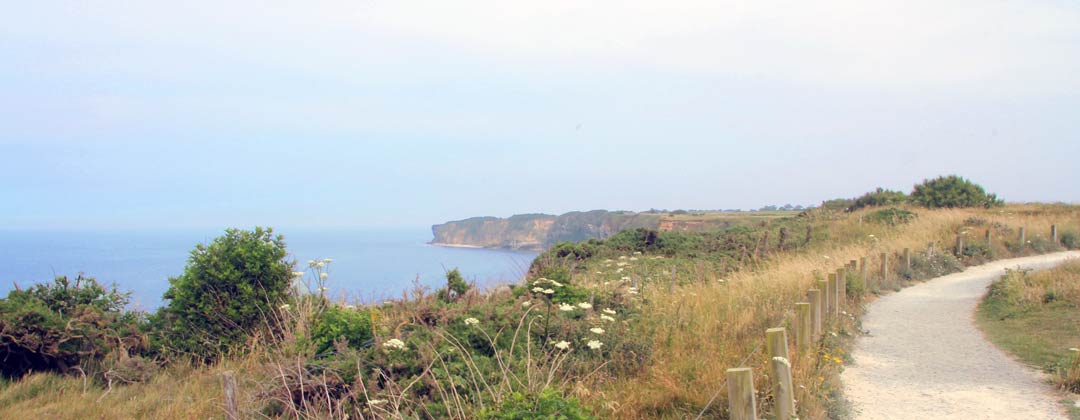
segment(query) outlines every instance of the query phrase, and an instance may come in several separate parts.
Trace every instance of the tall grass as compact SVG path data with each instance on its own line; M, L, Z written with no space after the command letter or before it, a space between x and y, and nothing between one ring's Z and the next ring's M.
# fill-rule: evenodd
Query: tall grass
M0 418L207 418L221 415L220 375L227 371L236 372L243 415L250 418L374 418L479 417L499 406L554 389L579 399L598 416L608 418L688 418L703 412L710 417L726 416L725 369L742 365L754 367L761 412L767 412L770 384L764 375L767 358L761 348L766 328L791 325L795 302L803 301L814 281L850 261L870 256L868 292L885 293L943 270L922 255L931 241L939 254L949 253L957 232L966 232L971 244L980 243L984 229L992 229L993 243L976 254L961 256L962 263L1057 250L1046 238L1053 223L1063 232L1080 232L1080 208L1062 205L1013 205L995 209L931 210L910 208L919 216L906 223L894 225L871 222L872 208L850 213L810 212L814 240L794 251L775 252L733 268L722 261L682 256L627 255L625 260L587 260L573 274L573 283L584 286L591 297L620 306L620 320L610 326L603 352L571 355L531 340L551 306L517 311L507 320L506 302L520 308L523 299L502 288L483 294L471 290L451 306L441 305L420 287L398 300L368 308L378 315L374 341L363 357L353 349L338 347L338 363L323 363L305 343L321 300L303 300L278 314L288 327L275 336L253 339L248 351L211 366L171 364L145 383L109 388L81 378L39 373L0 387ZM843 409L838 374L847 361L845 348L858 333L858 318L869 295L851 295L845 305L847 315L835 321L821 348L793 359L799 414L804 418L825 418ZM419 331L431 340L411 344L410 362L421 369L404 382L391 371L405 363L382 345L408 331ZM477 316L482 322L470 332L492 349L490 363L474 357L477 343L468 343L460 329L446 328L466 316ZM880 252L891 256L888 281L874 276ZM911 248L917 270L900 271L898 252ZM564 325L569 334L582 332L597 314ZM1032 243L1019 244L1015 237L1019 227L1025 226ZM421 401L409 392L419 385L431 391ZM505 321L509 326L489 329L486 321Z

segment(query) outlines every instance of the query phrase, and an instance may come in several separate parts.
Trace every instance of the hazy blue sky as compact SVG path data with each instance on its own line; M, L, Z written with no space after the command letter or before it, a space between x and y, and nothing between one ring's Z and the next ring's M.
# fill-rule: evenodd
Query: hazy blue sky
M408 1L0 1L0 228L36 228L420 225L470 216L593 209L704 208L754 208L767 204L809 204L882 186L907 190L921 179L950 172L969 176L1010 201L1045 200L1080 202L1080 7L1073 1L914 0L885 2L858 0L637 1Z

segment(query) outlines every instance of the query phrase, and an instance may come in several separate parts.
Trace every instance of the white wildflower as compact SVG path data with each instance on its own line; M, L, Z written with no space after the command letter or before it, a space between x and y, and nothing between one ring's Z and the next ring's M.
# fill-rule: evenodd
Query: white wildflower
M552 289L545 289L541 292L549 295L554 294L554 290Z
M629 287L631 288L628 288L628 293L631 294L638 294L638 292L637 288L633 287Z
M464 321L465 324L470 326L477 325L479 324L479 320L475 318L469 317L471 318L466 318Z
M309 268L313 268L316 266L317 262L314 260L309 260L308 263Z
M532 302L530 301L525 301L520 305L524 308L527 308L531 306L532 304Z
M620 260L624 260L628 258L627 256L620 256L619 258Z
M591 340L587 342L587 346L591 349L596 350L598 350L605 344L597 340Z
M601 316L600 314L600 319L606 321L610 322L614 322L615 320L616 319L606 314L602 314Z
M604 273L601 271L596 271L597 276L598 275L602 275Z
M1072 352L1080 352L1080 348L1069 348L1068 350Z
M301 278L303 277L305 273L302 271L294 271L296 272L292 272L293 277L296 278Z
M638 251L636 251L632 254L637 255L642 255L642 252Z
M533 292L538 293L542 293L544 289L541 287L535 287L531 289L532 291Z
M333 262L333 260L329 258L326 258L321 261L325 264L329 264Z
M630 256L629 261L636 261L639 259L636 257L631 257Z
M875 235L871 234L869 234L868 237L873 238L875 238Z
M592 327L589 331L595 334L601 335L604 334L605 330L603 328L595 327L593 329Z
M575 310L575 307L571 305L565 303L561 303L563 304L560 304L559 309L561 311L567 312Z
M561 287L564 285L556 281L552 280L550 282L553 286L557 287Z
M288 304L284 304L280 306L279 309L284 310L286 310L290 308L291 306Z
M610 315L615 315L617 312L614 310L607 308L609 309L603 309L602 313L603 312Z
M619 262L615 265L619 267L624 267L628 265L628 263L624 262Z
M384 404L388 401L384 400L376 399L372 399L368 401L368 405L373 406Z
M405 350L405 344L401 339L394 338L387 341L382 344L383 348L388 349Z
M826 259L831 259L831 257L826 255L823 255L823 258Z
M318 288L318 291L323 292L327 291L328 289L327 287L323 286Z
M622 268L620 268L616 270L616 273L621 273L625 270Z
M563 340L556 343L554 345L557 349L564 350L568 350L570 347L570 343L567 341Z
M325 263L321 261L319 261L315 263L315 267L317 268L321 268L325 267Z
M327 279L328 277L328 273L320 273L320 279Z
M586 309L592 309L593 306L590 304L586 302L582 302L577 305L579 308Z

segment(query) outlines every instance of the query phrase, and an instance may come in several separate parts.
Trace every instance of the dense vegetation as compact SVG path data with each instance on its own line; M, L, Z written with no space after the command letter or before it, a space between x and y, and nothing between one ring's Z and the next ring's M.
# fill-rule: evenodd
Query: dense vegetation
M283 238L274 235L271 229L256 228L252 231L230 229L207 245L199 244L192 252L183 275L169 279L171 286L164 294L165 304L154 319L158 331L169 349L198 356L206 360L213 360L221 354L239 348L254 335L262 335L277 327L276 318L270 315L279 304L287 303L293 264L285 260L287 253Z
M1080 393L1080 262L1073 261L1053 269L1036 273L1011 270L992 284L978 311L979 323L993 342L1028 363L1042 368L1051 375L1055 384L1068 391Z
M67 391L51 376L31 375L0 390L0 417L5 404L15 407L7 414L50 413L50 405L73 417L118 417L95 400L113 392L142 417L205 417L218 415L220 387L216 374L230 369L240 376L242 404L245 417L364 418L685 418L703 412L713 417L725 415L723 398L708 404L727 367L768 363L753 351L764 328L785 324L792 303L803 299L809 284L846 262L885 253L895 262L902 247L918 249L933 241L938 252L911 252L911 265L891 264L886 278L850 271L845 279L853 312L839 323L838 335L826 337L815 358L792 361L801 368L799 382L800 414L806 418L822 418L840 409L836 377L844 362L844 347L857 329L857 307L865 293L881 293L986 260L1062 249L1043 233L1054 220L1077 220L1078 209L1070 206L1032 206L990 211L977 208L956 212L941 212L875 197L864 209L850 211L853 199L840 206L825 205L794 216L731 225L724 229L701 232L677 232L643 228L626 230L603 240L561 243L536 258L524 282L484 293L467 284L457 269L448 271L446 286L434 291L418 286L402 299L366 306L331 301L324 295L329 259L308 261L306 273L293 272L283 239L267 229L234 230L194 250L183 275L171 280L168 305L148 322L143 315L122 310L127 297L88 282L34 286L47 289L31 300L30 290L14 292L0 302L0 327L30 338L26 323L13 323L31 308L52 320L42 325L65 326L77 315L68 308L85 307L111 321L95 324L108 329L103 337L132 337L130 343L91 342L63 362L3 372L14 379L30 371L54 370L62 374L100 364L101 370L139 378L127 390L111 388L114 376L100 374L82 388L94 399L60 398ZM963 251L950 248L957 233L991 231L993 242L967 241ZM168 400L152 407L137 404L170 387L190 400ZM1079 231L1073 224L1060 226L1062 244ZM42 387L33 395L16 393L23 385ZM1028 227L1027 241L1018 241L1018 227ZM152 378L154 388L142 388L136 382ZM868 195L895 197L891 192L875 191Z

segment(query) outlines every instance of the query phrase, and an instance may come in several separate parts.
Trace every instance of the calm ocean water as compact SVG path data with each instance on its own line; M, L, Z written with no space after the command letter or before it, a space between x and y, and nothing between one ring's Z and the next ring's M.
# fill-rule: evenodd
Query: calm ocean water
M422 284L435 288L444 283L444 270L458 267L466 278L484 287L518 280L527 269L536 253L475 249L435 247L425 244L432 238L428 228L407 229L274 230L284 236L289 252L303 269L309 259L333 258L328 283L331 295L338 298L344 290L348 300L370 301L400 296L403 290L410 289L418 275ZM15 282L22 286L49 280L55 275L74 276L81 272L104 283L117 283L121 290L132 290L134 307L152 310L159 306L162 293L168 288L168 278L182 273L189 253L197 243L207 243L222 232L216 231L0 231L0 293L5 296Z

